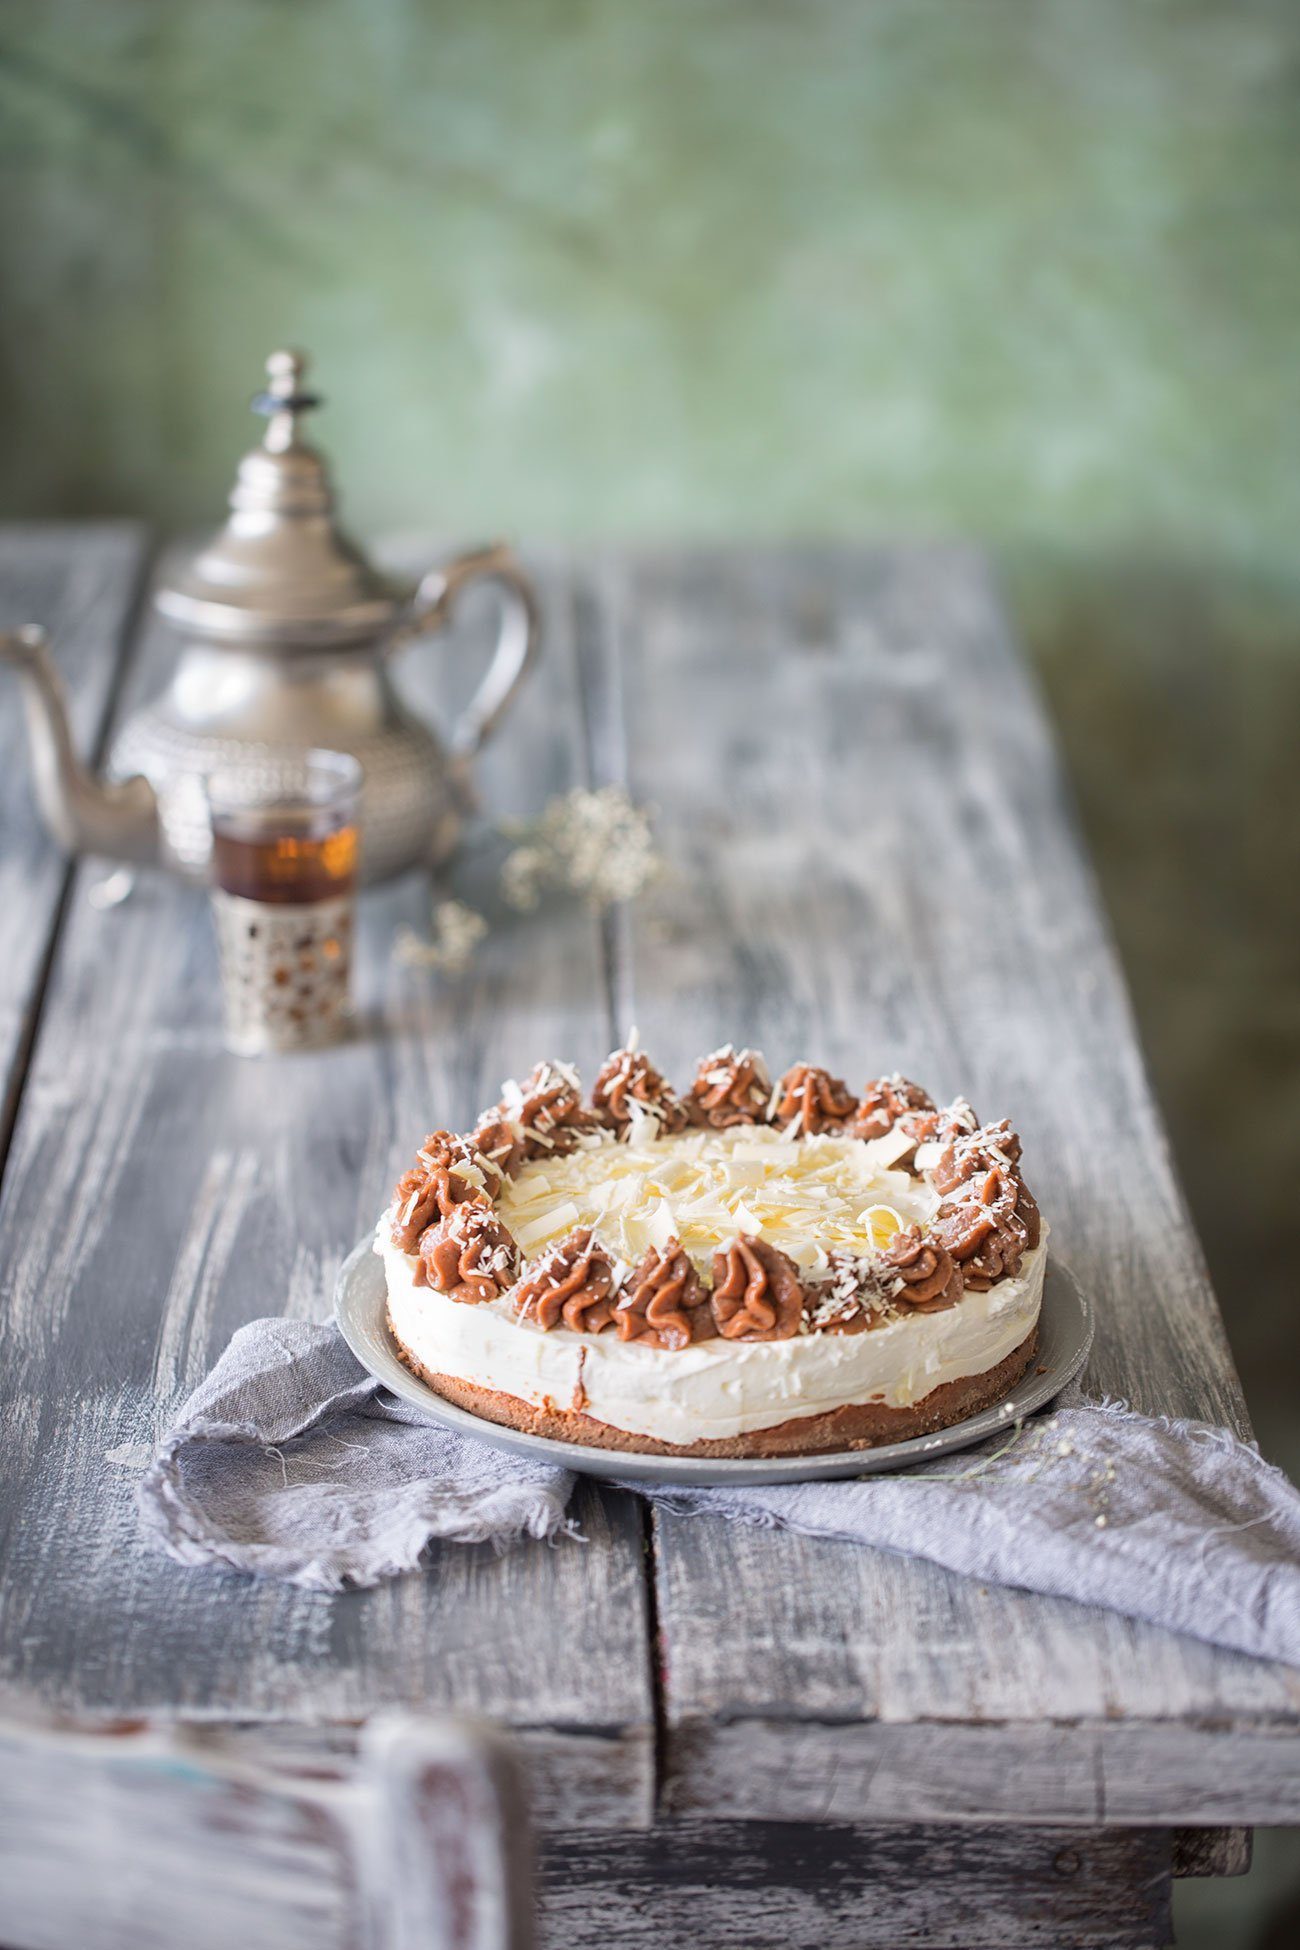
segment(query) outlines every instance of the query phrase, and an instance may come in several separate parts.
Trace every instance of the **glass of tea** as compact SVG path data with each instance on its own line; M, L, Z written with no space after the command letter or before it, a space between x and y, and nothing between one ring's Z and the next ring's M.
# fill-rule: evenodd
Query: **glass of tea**
M351 959L358 856L358 809L363 769L351 755L312 749L297 760L277 761L272 770L234 767L215 770L205 781L212 836L212 903L219 948L227 1047L237 1054L250 1055L321 1046L345 1035L350 1011Z

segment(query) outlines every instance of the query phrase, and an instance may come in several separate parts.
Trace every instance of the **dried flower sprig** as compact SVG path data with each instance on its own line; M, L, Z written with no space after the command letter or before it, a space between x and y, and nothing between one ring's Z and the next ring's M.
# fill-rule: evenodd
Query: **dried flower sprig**
M552 801L537 820L512 829L521 842L506 858L500 878L506 902L522 912L536 908L545 890L554 889L575 895L597 908L639 896L662 873L662 862L655 846L649 816L621 787L608 786L592 790L576 789Z
M460 901L448 899L435 903L431 919L431 935L428 941L423 940L409 927L401 927L394 936L393 953L395 960L405 966L434 969L446 973L459 973L469 965L479 945L488 933L488 923L483 916Z
M522 913L536 909L545 893L555 891L578 896L596 909L637 897L661 875L664 866L655 846L648 814L619 787L609 786L593 790L576 789L551 801L537 819L503 825L502 832L516 843L500 867L500 886L505 903ZM487 919L458 900L446 899L434 903L429 941L405 926L394 935L393 956L400 964L451 973L464 971L489 930Z

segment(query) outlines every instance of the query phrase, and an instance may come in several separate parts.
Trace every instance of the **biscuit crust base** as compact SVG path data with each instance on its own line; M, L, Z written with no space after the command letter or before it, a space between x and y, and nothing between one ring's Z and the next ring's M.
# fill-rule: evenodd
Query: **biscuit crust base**
M387 1325L402 1363L418 1378L451 1403L491 1422L548 1439L621 1452L743 1459L864 1449L932 1433L968 1418L993 1404L1023 1376L1038 1352L1038 1325L1004 1361L984 1373L944 1383L911 1407L892 1407L882 1403L851 1404L819 1415L797 1418L735 1437L676 1444L610 1426L575 1408L563 1409L550 1402L538 1407L504 1392L431 1371L408 1353L394 1331L390 1314Z

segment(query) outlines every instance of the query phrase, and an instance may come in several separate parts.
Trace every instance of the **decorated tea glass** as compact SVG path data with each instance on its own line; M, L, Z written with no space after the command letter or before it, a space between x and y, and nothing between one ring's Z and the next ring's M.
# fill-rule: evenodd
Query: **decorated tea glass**
M351 959L359 847L358 812L363 773L357 759L343 753L313 750L264 772L244 767L214 771L205 782L212 837L211 897L220 957L226 1043L234 1054L255 1055L327 1045L346 1035L351 1007Z

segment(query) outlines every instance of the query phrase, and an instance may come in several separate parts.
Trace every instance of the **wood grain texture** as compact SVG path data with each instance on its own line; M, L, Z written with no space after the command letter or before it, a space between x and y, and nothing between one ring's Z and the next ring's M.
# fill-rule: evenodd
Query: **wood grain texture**
M1300 1825L1295 1730L1221 1721L1207 1725L1164 1725L1141 1720L1064 1723L1045 1715L1037 1722L984 1725L954 1723L816 1724L794 1715L785 1721L757 1718L668 1730L664 1763L666 1806L677 1815L764 1820L779 1805L791 1820L867 1822L905 1818L952 1825L997 1820L1018 1824L1213 1825Z
M1034 1835L992 1828L938 1829L896 1825L865 1827L710 1821L664 1823L647 1836L580 1835L542 1850L540 1891L541 1943L571 1950L600 1950L609 1943L667 1950L747 1950L777 1943L791 1950L899 1950L906 1944L934 1950L1115 1950L1170 1942L1170 1837L1159 1831L1045 1829Z
M6 526L0 529L0 630L38 623L49 633L54 657L68 691L74 742L84 757L97 751L126 644L125 629L143 567L146 537L137 525L123 524ZM46 837L36 810L19 687L13 673L0 670L0 1160L5 1150L52 935L71 869Z
M87 905L85 869L76 876L6 1176L0 1230L7 1302L0 1328L0 1377L8 1451L0 1535L0 1684L55 1707L285 1724L357 1722L387 1704L452 1704L519 1729L537 1763L534 1782L542 1818L628 1824L649 1819L654 1769L642 1523L633 1499L584 1490L574 1505L586 1542L441 1550L426 1575L335 1598L178 1567L138 1543L132 1498L143 1447L243 1321L260 1313L327 1314L337 1264L381 1209L399 1167L438 1122L462 1125L540 1051L559 1051L590 1065L607 1046L605 990L596 928L585 915L554 913L500 925L472 975L453 980L395 966L388 950L397 923L426 924L429 888L415 878L366 899L359 985L363 1034L333 1053L243 1063L221 1049L215 957L203 897L160 877L145 877L127 905L105 915ZM579 778L581 759L569 606L565 586L547 588L548 664L482 772L495 806L522 813ZM132 701L160 681L170 650L151 632L129 690ZM412 688L431 688L445 645L411 667Z
M295 1776L231 1753L224 1734L130 1729L99 1733L0 1722L0 1934L12 1950L198 1950L468 1950L531 1950L533 1903L530 1842L517 1766L499 1737L468 1723L392 1714L370 1726L355 1765L335 1778Z
M629 781L657 810L671 874L655 896L602 924L559 910L499 921L472 974L452 980L393 966L388 947L398 922L421 924L428 891L411 880L367 898L360 955L361 1036L329 1055L241 1064L220 1049L215 962L201 897L148 877L126 908L97 914L74 878L0 1201L0 1396L9 1454L0 1508L0 1686L62 1709L210 1719L284 1755L351 1751L357 1723L388 1704L456 1704L517 1731L544 1826L626 1830L650 1819L657 1756L642 1518L635 1499L584 1489L575 1508L588 1542L440 1552L429 1575L337 1599L180 1569L139 1549L130 1498L145 1443L240 1323L260 1312L322 1313L339 1259L372 1219L413 1143L437 1122L461 1123L542 1052L593 1065L633 1019L657 1059L682 1077L711 1043L744 1036L781 1064L805 1053L861 1079L894 1064L1020 1123L1035 1188L1101 1317L1092 1381L1149 1407L1246 1425L1239 1390L1141 1069L1122 986L1072 827L1044 722L977 561L962 551L740 552L544 565L547 664L481 772L493 808L526 811L584 776ZM655 1530L663 1806L671 1813L793 1823L1220 1824L1289 1818L1300 1676L1081 1608L985 1587L860 1548L673 1518ZM170 652L152 632L132 678L132 698L157 684ZM444 646L410 672L422 696L461 660ZM481 903L490 879L484 853L458 869L458 891Z
M1239 1877L1250 1873L1253 1856L1253 1830L1249 1828L1210 1827L1172 1830L1172 1865L1175 1878Z
M1010 1115L1023 1133L1030 1177L1061 1251L1096 1300L1099 1326L1087 1384L1151 1411L1194 1415L1247 1432L1244 1404L1142 1067L1123 984L1075 833L1046 723L978 557L957 548L879 551L739 551L606 562L586 631L596 769L656 804L671 877L608 931L619 1027L635 1022L654 1059L681 1079L715 1042L752 1041L779 1067L806 1055L853 1081L898 1066L942 1096L964 1090L986 1116ZM915 1560L698 1519L656 1518L658 1600L668 1733L663 1789L670 1808L758 1817L1140 1821L1287 1819L1294 1810L1300 1676L1097 1611L959 1580Z

